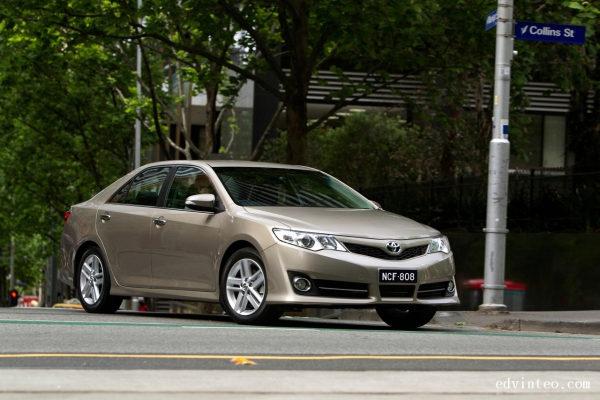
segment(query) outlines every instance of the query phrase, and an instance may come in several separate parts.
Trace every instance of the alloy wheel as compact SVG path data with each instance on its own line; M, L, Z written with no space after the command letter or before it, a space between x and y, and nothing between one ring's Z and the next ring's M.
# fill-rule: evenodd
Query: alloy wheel
M226 288L226 294L228 303L231 309L239 315L247 316L256 312L263 302L265 294L265 275L261 266L255 261L249 258L242 258L234 264L227 275Z
M79 283L81 295L82 298L87 304L92 305L96 304L99 300L102 293L104 278L104 269L100 258L95 254L90 254L85 260L82 265L79 279Z

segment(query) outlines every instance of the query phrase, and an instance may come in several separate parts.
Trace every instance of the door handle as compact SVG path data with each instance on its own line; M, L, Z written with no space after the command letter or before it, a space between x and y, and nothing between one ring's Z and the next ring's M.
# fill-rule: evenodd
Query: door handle
M166 225L167 221L162 217L155 219L153 219L154 224L161 226L162 226Z
M108 212L106 212L100 216L100 219L104 221L107 221L111 219L111 217Z

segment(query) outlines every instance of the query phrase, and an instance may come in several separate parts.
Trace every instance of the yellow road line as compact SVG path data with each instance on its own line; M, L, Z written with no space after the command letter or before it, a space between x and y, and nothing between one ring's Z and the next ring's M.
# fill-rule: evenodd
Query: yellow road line
M375 355L337 355L315 356L280 356L258 355L244 355L243 358L259 360L353 360L361 359L382 360L475 360L508 361L600 361L600 357L582 356L495 356L425 355L409 355L387 356L383 355L379 356ZM67 358L71 357L94 358L112 358L135 359L229 359L240 357L239 355L185 355L175 354L171 355L167 354L101 354L63 353L26 353L20 354L0 354L0 358Z

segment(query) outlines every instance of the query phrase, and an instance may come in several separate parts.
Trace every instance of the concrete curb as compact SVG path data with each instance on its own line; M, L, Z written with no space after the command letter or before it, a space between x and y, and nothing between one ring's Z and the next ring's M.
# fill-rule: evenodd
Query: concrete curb
M542 312L541 317L536 311L522 317L530 312L519 312L515 315L508 313L485 313L470 311L460 312L453 311L449 312L439 311L429 324L441 327L455 328L460 327L475 327L496 330L560 333L600 335L600 311L594 311L592 316L583 317L574 315L564 317L564 312ZM375 310L345 309L334 316L340 320L370 322L382 322Z
M583 334L589 334L600 335L600 322L596 321L584 322L548 321L532 320L528 319L508 319L485 326L484 328L517 331L547 332L560 333Z

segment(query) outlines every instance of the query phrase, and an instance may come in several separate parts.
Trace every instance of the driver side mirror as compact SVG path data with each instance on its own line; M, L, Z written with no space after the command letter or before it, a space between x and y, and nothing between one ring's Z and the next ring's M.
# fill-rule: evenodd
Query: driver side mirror
M199 211L214 212L220 211L215 207L216 199L214 194L197 194L189 197L185 200L185 205L189 208L193 210Z

